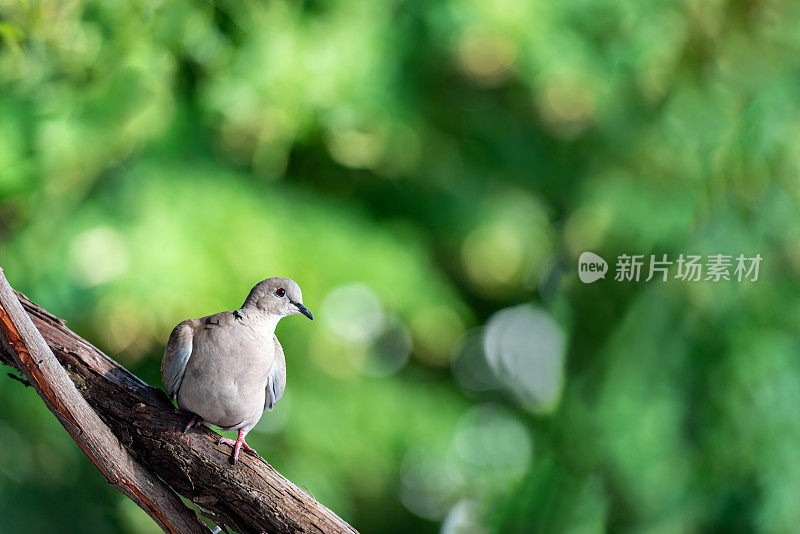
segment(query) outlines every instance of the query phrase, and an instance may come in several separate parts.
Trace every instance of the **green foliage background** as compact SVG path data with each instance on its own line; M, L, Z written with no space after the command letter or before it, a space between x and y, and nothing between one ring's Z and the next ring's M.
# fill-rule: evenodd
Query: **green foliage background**
M275 467L364 532L796 532L800 519L800 389L798 275L800 268L800 4L786 0L659 0L221 1L0 0L0 264L11 282L154 386L168 331L180 320L238 307L252 284L270 275L298 279L317 323L288 318L278 327L289 367L287 395L252 434L252 443ZM7 532L155 532L151 520L104 482L31 391L3 378L0 382L0 531ZM577 281L576 257L588 249L610 260L626 254L762 254L758 282L615 282L612 276L588 286ZM524 318L538 341L502 349L522 354L505 378L492 371L482 348L488 320L503 324L501 309Z

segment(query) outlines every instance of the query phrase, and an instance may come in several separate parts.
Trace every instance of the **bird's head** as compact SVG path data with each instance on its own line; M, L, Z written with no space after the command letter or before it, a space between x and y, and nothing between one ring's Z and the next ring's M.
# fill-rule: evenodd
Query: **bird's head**
M284 317L301 313L313 321L313 315L303 304L302 293L297 283L289 278L274 277L259 282L250 292L244 303L243 308L255 309L279 317Z

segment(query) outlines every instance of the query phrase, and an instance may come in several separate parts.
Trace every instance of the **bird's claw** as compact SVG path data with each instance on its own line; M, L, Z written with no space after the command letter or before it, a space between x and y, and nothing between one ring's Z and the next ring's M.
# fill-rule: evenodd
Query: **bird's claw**
M232 439L224 436L220 436L218 443L219 444L225 443L235 447L237 440ZM251 447L245 442L242 439L241 445L245 450L252 453L257 454L256 450Z
M219 444L225 443L230 445L234 448L232 456L232 463L235 464L238 459L240 448L244 448L246 451L258 456L256 450L251 447L245 442L243 438L235 440L224 436L220 436L218 443Z
M203 419L198 416L194 416L189 422L183 431L184 435L185 434L194 427L199 425L203 423Z

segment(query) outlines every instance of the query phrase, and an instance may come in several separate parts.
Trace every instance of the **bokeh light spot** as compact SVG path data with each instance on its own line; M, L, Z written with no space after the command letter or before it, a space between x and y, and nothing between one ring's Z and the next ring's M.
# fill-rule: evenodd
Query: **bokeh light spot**
M128 249L124 238L120 232L108 226L98 226L77 235L73 241L70 252L73 269L78 282L85 287L95 286L114 280L125 272L129 262Z
M562 391L564 376L565 337L561 327L549 314L528 304L500 310L489 319L484 336L484 349L488 363L498 379L514 396L520 404L536 412L550 412L556 405Z

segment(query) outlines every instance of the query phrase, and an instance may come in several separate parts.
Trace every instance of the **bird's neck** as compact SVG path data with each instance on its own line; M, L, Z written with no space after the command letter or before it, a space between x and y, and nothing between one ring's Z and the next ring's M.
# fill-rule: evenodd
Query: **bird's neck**
M242 316L244 322L258 332L271 337L274 333L277 324L282 317L266 313L256 308L247 307L243 307L236 311Z

